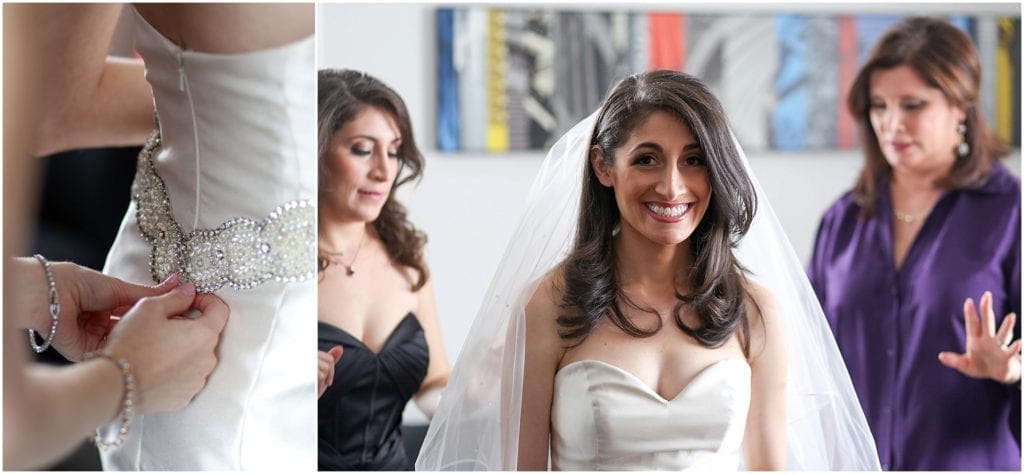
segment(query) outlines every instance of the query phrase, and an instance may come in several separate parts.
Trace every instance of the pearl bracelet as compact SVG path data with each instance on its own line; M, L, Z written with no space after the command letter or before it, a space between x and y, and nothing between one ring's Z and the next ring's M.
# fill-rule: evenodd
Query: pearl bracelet
M124 387L122 409L120 413L121 423L116 436L113 440L109 441L105 440L99 430L93 440L95 444L101 451L111 448L118 448L122 446L125 441L134 416L134 406L135 392L134 379L130 370L130 366L126 359L122 358L116 358L108 352L104 351L99 353L87 353L85 356L86 360L99 357L104 358L116 364L121 372Z
M33 349L37 353L41 353L46 350L50 346L54 339L59 322L59 316L61 308L55 282L53 276L49 263L41 254L33 255L41 264L44 270L48 288L48 303L51 322L49 333L42 345L36 343L35 330L29 329L29 340Z

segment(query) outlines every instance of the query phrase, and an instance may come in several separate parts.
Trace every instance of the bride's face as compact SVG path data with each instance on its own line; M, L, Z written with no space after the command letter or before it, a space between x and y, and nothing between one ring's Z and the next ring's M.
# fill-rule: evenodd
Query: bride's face
M399 168L399 148L401 144L401 134L393 116L375 107L368 107L342 126L333 136L328 154L329 164L335 178L334 190L328 203L321 203L334 208L335 213L353 220L369 222L376 220L391 190Z
M621 217L621 225L624 232L633 230L652 242L664 245L674 245L685 241L698 226L708 207L711 193L704 154L688 126L671 114L657 110L617 149L611 165L606 167L597 152L592 158L592 164L599 180L604 186L612 188Z

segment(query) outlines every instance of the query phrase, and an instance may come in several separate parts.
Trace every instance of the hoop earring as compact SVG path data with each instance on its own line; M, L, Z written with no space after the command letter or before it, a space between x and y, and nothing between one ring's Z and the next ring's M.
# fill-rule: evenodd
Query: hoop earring
M970 146L967 141L966 138L967 127L965 123L958 124L958 131L960 135L960 141L957 147L956 152L958 157L963 158L967 156L970 152Z

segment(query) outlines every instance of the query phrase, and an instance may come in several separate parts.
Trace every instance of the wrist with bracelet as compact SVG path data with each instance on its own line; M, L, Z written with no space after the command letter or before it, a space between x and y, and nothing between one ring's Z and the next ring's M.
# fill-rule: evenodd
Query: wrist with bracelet
M36 338L36 332L31 329L28 330L30 343L33 349L37 353L41 353L47 349L53 342L59 323L59 316L61 307L55 281L48 261L41 254L37 254L33 257L39 261L43 268L47 285L48 307L50 318L50 327L49 332L42 344L37 343Z
M108 350L97 353L86 353L83 358L87 360L99 358L108 360L116 366L121 374L123 385L122 396L118 411L120 424L113 439L106 439L98 432L93 438L95 445L101 450L121 447L125 441L133 419L136 394L134 379L130 365L126 359L113 356ZM49 263L40 253L33 256L42 266L47 286L47 300L50 319L50 326L49 331L45 339L41 344L37 342L36 333L32 328L28 330L30 343L35 353L41 353L51 346L54 340L59 323L59 318L61 306L55 280Z
M119 412L120 423L115 436L112 440L107 440L97 429L97 434L93 438L94 443L101 451L113 448L119 448L124 444L134 416L135 398L136 394L134 380L129 362L123 358L118 358L106 351L98 353L86 353L85 359L103 358L115 364L121 373L123 384L123 394Z

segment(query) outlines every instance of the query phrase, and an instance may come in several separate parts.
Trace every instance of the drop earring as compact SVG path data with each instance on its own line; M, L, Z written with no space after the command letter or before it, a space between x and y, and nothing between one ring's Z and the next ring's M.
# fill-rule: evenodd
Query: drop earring
M957 129L959 133L960 137L960 141L956 149L957 156L961 158L966 157L970 152L970 146L967 141L966 136L967 131L967 127L965 123L959 124Z

